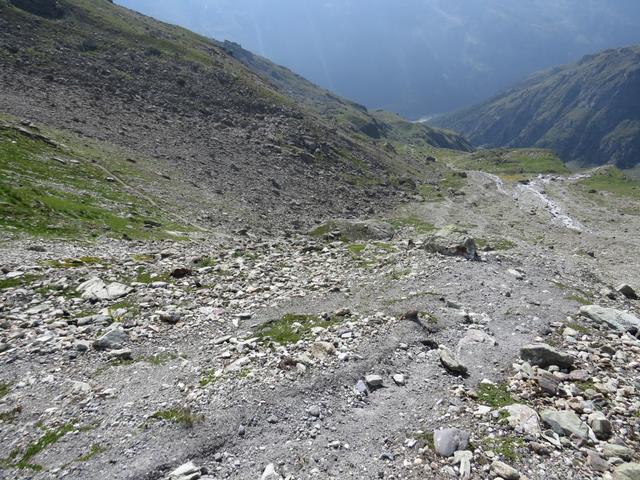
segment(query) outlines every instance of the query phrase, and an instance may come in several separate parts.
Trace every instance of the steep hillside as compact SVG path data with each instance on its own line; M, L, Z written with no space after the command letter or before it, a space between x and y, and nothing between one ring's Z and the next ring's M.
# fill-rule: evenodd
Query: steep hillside
M511 90L483 104L434 120L434 124L463 132L475 145L549 148L555 150L564 161L573 161L584 166L610 163L622 167L632 167L640 163L640 57L640 46L605 51L583 58L580 62L537 74Z
M425 124L411 122L397 115L379 110L372 113L363 106L343 98L312 83L288 69L246 50L236 43L226 41L220 45L229 53L282 92L326 118L330 118L334 125L346 125L355 132L363 133L373 139L386 139L410 143L424 144L439 148L448 148L463 151L469 151L473 148L460 134L431 127Z
M164 190L171 204L195 208L189 220L204 226L224 225L238 230L247 225L302 229L326 216L357 216L398 202L413 192L411 184L401 184L396 179L409 174L419 182L431 175L418 157L397 154L364 135L355 135L351 127L298 105L298 99L258 76L213 41L135 13L104 0L17 0L0 2L0 112L82 137L105 142L126 152L125 156L138 156L156 163L175 188Z

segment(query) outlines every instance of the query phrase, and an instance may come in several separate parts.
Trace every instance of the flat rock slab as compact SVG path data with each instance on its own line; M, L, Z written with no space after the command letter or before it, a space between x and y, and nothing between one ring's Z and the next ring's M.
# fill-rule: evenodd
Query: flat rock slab
M77 290L82 293L82 298L96 300L112 300L117 299L126 295L133 290L129 287L120 283L114 282L107 284L99 278L94 277L78 286Z
M527 345L521 348L520 353L522 360L541 368L547 368L550 366L555 365L561 368L570 369L573 367L574 359L569 355L560 352L549 345L540 343Z
M580 308L580 313L585 316L597 322L602 322L619 331L628 331L637 332L640 328L640 319L633 315L627 312L610 308L607 308L596 305L587 305Z
M546 410L541 413L541 419L559 435L564 435L568 436L573 435L582 439L595 439L595 437L588 425L584 422L572 411L564 410L566 411Z

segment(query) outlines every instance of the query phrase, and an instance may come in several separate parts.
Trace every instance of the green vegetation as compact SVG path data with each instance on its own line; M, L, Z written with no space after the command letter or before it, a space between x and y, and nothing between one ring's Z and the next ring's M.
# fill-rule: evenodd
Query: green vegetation
M44 262L43 261L44 265L53 268L68 269L73 268L77 268L89 265L107 265L109 263L97 257L84 256L86 257L63 259L65 260L48 260Z
M575 322L565 322L565 325L570 328L571 328L579 333L584 334L589 334L591 333L591 329L585 326Z
M352 253L354 255L359 255L365 250L366 246L365 244L355 243L347 245L347 247L348 251Z
M162 420L179 424L191 429L195 424L204 420L204 416L199 414L195 414L188 408L173 408L171 409L163 410L156 412L148 418L155 420Z
M395 270L391 272L386 275L388 279L395 280L399 280L407 276L411 273L411 270L405 269L401 269L403 270Z
M640 181L634 179L624 173L620 170L614 167L610 167L601 169L588 178L580 180L579 184L585 189L589 190L604 191L619 197L640 200Z
M492 451L507 461L517 461L520 457L518 450L524 447L524 442L521 438L510 436L505 436L503 437L485 437L481 442L484 449Z
M31 283L41 278L41 275L26 274L19 277L8 279L0 279L0 290L14 288L22 287Z
M565 297L566 300L571 300L581 304L582 305L591 305L593 302L582 296L575 294L577 295L570 295Z
M219 377L216 376L214 370L209 370L201 377L199 381L199 386L204 387L213 383L217 381Z
M103 235L111 237L144 239L153 238L174 238L163 229L151 226L158 225L175 230L184 228L170 222L158 220L163 214L147 200L135 195L120 183L115 181L95 161L102 153L86 147L74 149L63 147L39 133L28 133L12 127L5 127L0 124L0 229L41 237L94 238ZM62 262L58 268L71 268L90 262ZM126 171L135 177L135 172Z
M538 149L496 149L492 150L481 150L471 154L458 156L451 161L455 166L468 170L478 170L496 174L507 180L516 180L525 179L538 174L566 174L570 172L559 158L550 150Z
M268 339L279 344L288 344L297 342L310 332L313 327L320 327L327 328L340 322L335 319L331 319L325 320L313 315L287 314L280 319L266 323L258 327L257 334L262 340Z
M22 412L22 406L18 406L8 411L2 412L0 412L0 422L10 423L13 422L16 418L18 414Z
M216 266L217 262L216 258L210 257L204 257L197 260L196 259L195 265L197 268L212 267Z
M169 273L161 273L163 274L153 273L149 272L141 268L138 268L136 277L131 281L144 284L150 284L156 282L171 282L172 278Z
M478 387L478 401L483 404L495 408L499 408L510 405L515 403L505 384L497 384L481 383Z
M434 232L435 226L427 222L415 215L409 215L393 219L389 222L396 228L400 228L405 227L413 228L416 232L421 234Z
M84 462L88 461L94 457L106 451L107 451L107 449L97 444L93 444L90 448L89 452L79 457L78 457L77 461L80 462Z
M1 399L8 394L11 388L11 384L7 383L4 383L0 382L0 399Z
M435 447L434 434L431 430L426 432L420 432L410 435L416 440L423 443L424 446L434 451Z
M478 248L483 249L497 251L504 251L509 250L515 247L516 245L513 241L506 239L491 240L483 239L476 239L476 244Z
M47 430L36 442L30 444L23 450L17 449L11 452L8 458L0 462L0 465L4 465L22 469L30 469L36 471L40 471L44 469L41 465L31 463L32 459L46 448L59 440L65 435L76 430L73 424L69 423L62 426L56 429Z

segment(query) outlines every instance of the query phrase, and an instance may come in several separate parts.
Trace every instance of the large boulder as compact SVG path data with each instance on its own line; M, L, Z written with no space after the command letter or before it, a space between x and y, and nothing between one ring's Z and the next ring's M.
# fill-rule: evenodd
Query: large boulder
M9 0L11 4L21 9L36 15L48 18L59 18L64 15L64 10L59 4L57 0Z
M628 312L609 308L602 307L597 305L585 305L580 308L580 313L585 316L597 322L602 322L619 331L628 331L634 334L640 330L640 319Z
M572 356L562 353L545 343L527 345L521 348L520 353L521 359L541 368L547 368L553 365L563 368L569 369L573 367L574 359Z
M564 435L568 436L573 435L584 440L590 439L595 440L595 436L588 425L584 422L572 411L566 410L562 411L550 410L546 410L541 413L541 417L544 423L548 425L553 431L559 435Z
M426 250L433 253L437 253L450 256L461 256L470 260L479 260L478 250L475 241L465 230L453 225L450 225L437 231L426 238L423 245Z
M513 404L500 409L501 412L505 412L508 414L507 421L517 432L528 434L538 434L541 432L538 413L535 410L528 406L520 404Z
M323 237L339 239L345 241L376 240L389 240L395 235L395 230L393 226L388 223L376 220L358 220L336 219L327 222L311 230L308 234L315 237Z

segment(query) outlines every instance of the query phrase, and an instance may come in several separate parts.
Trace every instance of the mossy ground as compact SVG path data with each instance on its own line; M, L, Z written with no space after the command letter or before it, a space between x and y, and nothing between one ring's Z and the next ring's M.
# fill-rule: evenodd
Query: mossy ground
M334 319L322 319L314 315L294 314L287 314L277 320L261 325L257 330L257 335L264 340L268 339L279 344L285 344L296 343L307 335L313 327L320 327L327 328L340 322Z
M0 465L4 464L6 466L22 469L30 469L36 471L44 470L42 466L38 464L32 463L33 458L45 449L59 440L65 435L76 430L75 426L70 423L61 426L55 429L46 430L44 434L36 441L30 444L24 449L17 449L11 452L8 458L1 461Z
M165 218L162 212L147 200L116 181L95 162L104 154L88 147L71 147L52 144L40 138L27 135L12 127L0 126L0 229L40 237L87 239L103 236L118 238L149 239L176 237L166 232L187 229ZM128 175L135 175L126 164L122 158L123 167Z
M477 391L478 395L478 402L485 405L495 408L499 408L510 405L515 403L505 384L495 384L481 383L478 387Z
M187 408L173 408L156 412L148 418L152 420L162 420L178 424L191 429L195 424L205 420L202 415L193 413L191 409Z
M506 180L513 181L523 180L539 174L568 174L569 170L557 156L551 150L537 149L495 149L491 150L480 150L471 154L454 157L450 161L459 168L467 170L477 170L499 175Z

